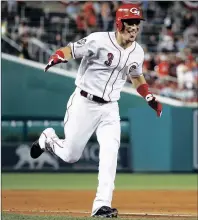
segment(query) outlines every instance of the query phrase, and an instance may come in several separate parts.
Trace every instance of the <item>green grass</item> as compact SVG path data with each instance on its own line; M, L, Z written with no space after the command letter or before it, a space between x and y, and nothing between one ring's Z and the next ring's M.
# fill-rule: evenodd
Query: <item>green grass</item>
M62 190L60 189L71 190L91 190L91 189L95 190L97 186L97 174L62 174L58 173L52 174L32 173L26 174L6 173L2 173L2 189L51 189L51 190L55 189ZM116 178L116 190L131 190L135 189L150 190L154 189L187 190L197 190L197 174L163 174L118 174Z
M96 218L84 217L77 217L59 216L37 216L25 215L11 214L3 213L2 216L2 220L92 220ZM117 218L117 220L130 220L128 219L137 220L147 220L145 219L154 220L190 220L197 220L197 218L195 217L179 217L175 218L171 217L148 217L150 218L142 217L133 217L131 218Z

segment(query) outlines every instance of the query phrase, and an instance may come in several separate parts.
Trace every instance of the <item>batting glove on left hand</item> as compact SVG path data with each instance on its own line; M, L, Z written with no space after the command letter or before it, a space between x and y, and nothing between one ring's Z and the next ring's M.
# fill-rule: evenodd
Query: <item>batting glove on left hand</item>
M55 51L57 52L49 58L49 61L44 70L45 72L51 67L57 64L61 63L65 63L69 62L65 59L64 58L64 53L62 51L58 50L59 51Z
M156 100L156 99L152 94L148 94L145 99L147 99L145 100L149 103L147 104L156 111L158 117L161 117L162 113L162 104Z

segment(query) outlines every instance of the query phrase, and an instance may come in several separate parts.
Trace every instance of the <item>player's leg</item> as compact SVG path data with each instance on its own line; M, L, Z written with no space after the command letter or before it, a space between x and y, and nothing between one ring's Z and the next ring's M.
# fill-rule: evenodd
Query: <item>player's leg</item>
M39 145L42 149L46 149L57 155L59 157L66 162L72 163L78 161L82 153L87 142L95 130L97 126L98 122L98 116L94 110L95 105L87 99L81 96L78 90L73 93L73 94L70 98L67 105L67 109L64 121L64 127L65 139L59 139L55 132L52 128L45 129L41 135L39 139Z
M118 107L117 103L108 103L105 107L101 121L96 131L98 141L100 146L99 161L98 187L97 190L96 197L94 201L92 211L92 215L96 215L101 213L105 213L110 214L111 217L117 217L117 210L113 209L108 209L107 207L111 207L112 198L114 187L114 182L116 174L117 162L118 152L120 144L120 120ZM107 206L102 209L100 208L104 206Z

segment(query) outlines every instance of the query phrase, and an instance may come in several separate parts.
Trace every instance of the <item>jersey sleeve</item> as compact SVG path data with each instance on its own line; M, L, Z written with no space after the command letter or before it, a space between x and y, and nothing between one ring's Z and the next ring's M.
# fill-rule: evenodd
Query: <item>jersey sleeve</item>
M132 62L129 66L128 74L132 77L138 77L143 74L143 68L144 56L144 52L142 49L139 55L138 53L139 56L139 60L141 61L137 62Z
M94 34L90 34L90 35L77 41L78 42L72 42L67 45L70 46L72 53L73 60L74 59L81 58L85 56L89 57L90 56L94 56L92 55L96 54L96 40L94 38Z
M133 63L129 66L129 75L133 77L138 77L143 74L143 62L139 63L139 64L135 62Z

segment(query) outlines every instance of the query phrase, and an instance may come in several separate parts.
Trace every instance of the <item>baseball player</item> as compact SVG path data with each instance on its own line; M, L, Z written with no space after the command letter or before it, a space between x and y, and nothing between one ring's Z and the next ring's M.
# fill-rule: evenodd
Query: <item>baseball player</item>
M68 102L64 122L64 129L65 139L59 139L53 128L48 128L43 131L38 139L32 146L30 154L34 158L38 158L44 151L48 151L56 155L68 163L73 163L79 160L86 145L93 132L96 131L97 139L100 145L99 162L99 169L97 193L93 203L92 212L92 217L103 217L110 218L117 217L118 213L117 209L111 207L117 163L117 157L120 144L120 121L118 101L120 97L120 93L126 81L127 76L129 76L138 93L146 100L149 106L155 110L158 117L160 117L162 112L162 106L149 90L148 86L142 73L142 66L144 59L144 53L142 47L135 41L138 33L141 20L143 20L142 10L138 4L124 4L119 7L116 13L116 32L95 32L82 39L56 51L50 58L45 70L46 72L50 67L63 62L67 62L71 59L75 59L82 58L75 83L76 87Z

